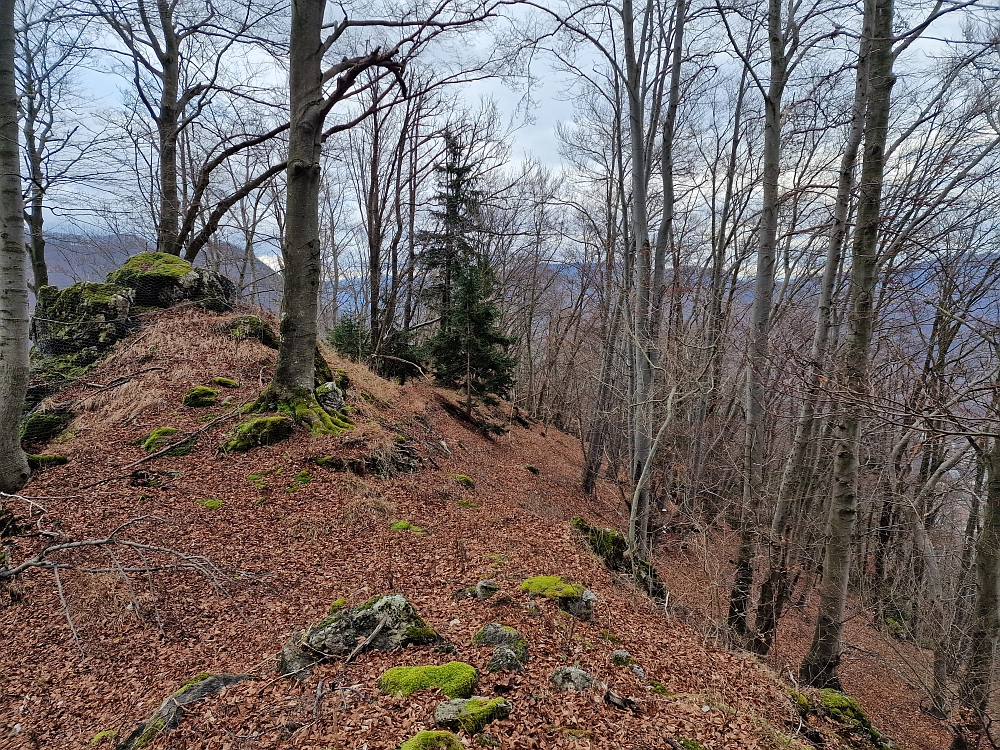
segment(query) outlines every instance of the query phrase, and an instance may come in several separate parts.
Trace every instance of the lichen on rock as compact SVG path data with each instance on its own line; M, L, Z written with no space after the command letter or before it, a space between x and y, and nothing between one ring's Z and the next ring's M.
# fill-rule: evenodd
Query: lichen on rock
M400 694L407 696L419 690L432 688L438 689L449 698L468 698L472 696L479 676L474 667L463 662L453 661L440 666L434 665L407 667L393 667L386 671L378 681L379 689L390 695Z
M527 662L529 658L528 645L524 638L512 627L498 623L490 623L475 633L472 640L473 644L508 648L513 651L517 658L522 664Z
M584 670L574 667L560 667L555 670L549 679L557 690L581 692L588 689L593 685L594 681L592 676Z

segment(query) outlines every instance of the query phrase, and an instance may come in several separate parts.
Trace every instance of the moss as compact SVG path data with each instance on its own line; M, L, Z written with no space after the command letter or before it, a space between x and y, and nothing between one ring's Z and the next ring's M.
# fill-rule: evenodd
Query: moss
M311 390L303 389L288 397L279 397L268 388L247 410L251 412L260 413L276 411L290 418L295 423L306 427L312 436L327 435L336 435L354 428L353 422L340 414L329 414L319 403Z
M55 437L65 429L73 418L72 413L66 410L54 410L52 411L36 411L29 414L22 420L19 431L20 440L27 443L35 443L39 444L47 442Z
M220 509L222 506L224 501L221 499L202 499L194 501L198 504L210 511L214 511Z
M469 489L475 489L475 482L469 476L462 474L452 474L448 476L450 476L456 480L460 485Z
M442 666L395 667L387 670L379 680L379 689L388 694L400 694L407 696L421 689L436 688L449 698L469 698L473 693L478 677L476 670L471 666L462 662L452 661Z
M681 737L683 738L679 738L678 743L686 750L705 750L703 745L699 742L695 740Z
M423 529L407 520L403 519L391 524L390 529L394 531L409 531L413 533L419 534L423 533Z
M809 699L803 694L793 689L788 689L789 695L795 705L797 710L800 715L804 716L809 713L811 707Z
M184 682L177 691L175 691L174 695L178 695L189 688L201 683L213 676L211 673L201 673Z
M137 750L147 745L165 728L166 720L162 717L157 716L148 724L141 734L135 741L132 747Z
M671 697L674 695L659 681L651 679L648 684L653 692L664 697Z
M613 644L620 644L620 639L616 635L611 632L607 630L602 630L599 634L600 638L609 642Z
M558 576L536 576L525 580L521 585L521 591L533 595L539 595L549 599L557 600L578 599L584 594L584 585L571 583Z
M293 421L285 416L262 416L240 423L228 437L227 441L221 446L221 450L227 453L234 451L247 451L255 447L269 445L285 440L293 433Z
M279 347L280 341L271 326L260 317L249 315L234 318L223 325L222 330L229 335L238 340L253 339L257 340L269 348L275 349Z
M30 454L27 456L29 465L32 471L39 471L56 466L65 465L69 460L68 456L52 454L44 454L40 455Z
M484 698L472 698L466 702L463 708L457 714L458 721L462 729L470 734L475 734L483 730L487 725L496 720L506 718L510 712L510 705L505 699L501 698L488 699Z
M856 699L849 695L834 689L820 689L819 694L819 701L826 714L836 721L847 726L852 727L868 735L874 747L878 750L896 750L896 743L885 736L874 727L864 713Z
M239 382L230 378L218 376L212 379L212 383L221 387L234 389L239 387Z
M480 506L472 501L464 499L458 502L458 506L462 508L471 509L478 509Z
M77 379L93 369L101 355L101 351L96 347L90 347L80 351L47 357L33 356L31 362L31 372L33 376L46 381L58 382Z
M187 392L184 396L182 402L184 406L195 408L201 408L215 405L218 395L218 391L206 386L196 386Z
M483 733L476 736L476 741L479 746L486 747L497 748L501 746L499 740L494 735L487 733Z
M106 739L110 739L114 737L118 734L118 730L112 729L108 730L104 730L99 732L87 743L92 746L100 744Z
M265 477L272 473L272 470L266 470L262 472L252 473L247 476L248 481L258 488L263 489L267 487L267 483L264 480Z
M312 482L312 475L310 471L306 470L302 470L297 473L286 492L293 493L299 488Z
M115 284L132 287L140 280L151 286L157 283L173 283L192 271L192 266L189 262L177 256L166 253L151 252L139 254L128 259L122 267L108 275L107 280L108 284Z
M151 431L147 437L143 439L142 444L143 449L148 453L153 453L162 449L171 442L170 438L179 432L178 428L168 427L161 427ZM174 456L181 456L188 455L193 448L196 442L195 440L190 440L170 450L167 455Z
M318 346L315 348L314 361L314 370L315 384L318 385L334 380L334 375L329 365L323 356Z
M333 381L335 384L341 391L346 393L346 391L350 386L350 380L346 372L342 369L337 369L334 376Z
M426 644L428 645L438 642L440 638L436 631L428 626L409 626L404 632L404 641L416 645Z
M536 466L529 464L524 464L524 468L534 475L540 475L540 470Z
M338 598L332 602L328 610L328 615L333 615L339 612L346 607L347 603L346 598Z
M447 731L422 731L402 744L398 750L465 750L455 735Z

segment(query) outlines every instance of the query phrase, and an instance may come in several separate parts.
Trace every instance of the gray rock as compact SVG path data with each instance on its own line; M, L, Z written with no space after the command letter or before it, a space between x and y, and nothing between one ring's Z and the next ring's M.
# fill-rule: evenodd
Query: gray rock
M477 599L484 600L488 599L501 589L495 580L484 580L478 582L475 587L475 596Z
M514 651L510 647L502 646L496 649L487 665L487 671L491 673L516 671L519 672L523 671L523 664Z
M220 692L225 687L249 678L249 675L218 674L216 675L200 675L187 683L165 700L157 711L149 719L138 726L117 746L116 750L136 750L145 746L158 736L177 727L185 714L185 706Z
M571 614L581 620L587 622L592 622L594 618L594 608L596 601L596 596L589 590L585 589L579 599L565 600L559 603L563 608Z
M533 617L537 617L541 616L541 611L537 603L533 601L529 601L526 605L526 609L529 616Z
M234 283L220 274L204 268L197 268L180 258L162 253L142 253L128 259L121 268L108 274L107 282L133 289L135 304L139 306L166 308L184 301L196 302L209 309L220 311L231 309L235 301L236 291Z
M31 331L36 353L44 358L74 355L72 365L84 366L94 362L115 343L127 334L132 326L129 316L132 305L133 290L118 285L78 282L62 290L52 286L44 286L38 292Z
M318 386L315 391L317 400L324 410L331 414L338 414L343 407L345 402L343 394L337 385L333 382L325 382Z
M550 680L557 690L581 692L588 689L593 685L594 681L592 676L584 670L574 667L560 667L555 670L551 676Z
M490 623L475 633L472 640L473 644L502 647L507 647L513 652L521 663L526 663L529 657L527 642L515 628L497 623Z
M628 666L632 664L633 660L629 652L625 650L620 649L612 652L610 656L611 663L615 666Z
M457 699L447 701L437 706L434 712L434 718L436 725L447 728L453 731L464 730L470 734L475 734L479 732L491 722L505 719L511 714L511 704L503 698L493 698L474 697L470 699Z
M299 679L305 679L317 662L317 657L304 651L300 646L296 645L296 638L293 641L285 645L277 656L277 673L286 676L293 676Z
M303 640L303 649L325 657L347 656L362 641L370 636L384 618L385 624L367 647L385 651L393 650L409 645L441 645L445 640L423 620L409 601L400 594L376 597L356 607L339 611L308 630Z
M642 667L637 664L630 665L631 670L634 674L640 681L644 681L646 677L645 673Z

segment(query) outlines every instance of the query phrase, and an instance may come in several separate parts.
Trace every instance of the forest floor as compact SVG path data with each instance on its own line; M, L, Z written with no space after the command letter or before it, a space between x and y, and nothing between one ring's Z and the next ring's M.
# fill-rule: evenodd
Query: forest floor
M657 562L670 590L695 612L686 622L661 613L624 578L607 570L570 528L569 518L581 514L593 523L620 525L620 502L610 487L588 500L577 491L582 460L579 441L552 428L510 422L508 434L490 436L454 415L455 394L418 381L401 387L375 377L362 367L327 357L349 375L357 428L341 435L311 438L298 430L289 441L227 456L216 449L235 422L234 407L252 400L270 377L276 353L253 340L237 342L217 330L226 317L188 307L156 314L136 336L119 343L101 366L56 397L77 413L70 427L42 452L68 455L70 462L37 475L11 507L23 519L33 512L37 528L73 539L98 538L140 516L120 537L210 560L211 580L192 570L168 569L127 580L113 568L139 562L124 548L113 561L104 548L66 552L61 561L108 572L32 570L0 595L0 744L3 750L83 748L108 729L124 736L194 674L229 672L255 676L193 706L177 729L154 740L148 748L356 748L393 750L419 730L433 728L432 711L440 696L424 691L405 698L380 695L376 679L389 666L437 663L460 657L481 671L477 695L504 694L515 707L510 718L489 727L504 748L667 748L666 738L696 740L705 748L812 748L795 735L803 728L779 677L805 641L807 613L790 617L770 666L718 646L696 611L709 606L714 584L707 575L720 556L676 548ZM352 605L391 591L406 595L429 624L459 648L456 658L412 646L401 652L362 652L344 673L337 662L322 665L305 681L276 677L274 656L293 634L323 619L332 601L343 597ZM847 633L853 650L844 665L845 686L901 748L945 748L947 737L919 713L916 693L880 659L873 670L863 659L879 649L859 621ZM569 619L544 600L533 614L519 585L525 577L546 574L582 582L598 596L594 623ZM529 643L531 657L523 674L486 674L488 651L469 645L474 631L493 621L516 627ZM387 456L404 439L421 457L420 470L384 478L322 468L314 458ZM638 714L605 705L601 691L556 693L548 681L553 668L575 664L638 704ZM158 426L192 430L209 426L190 455L131 464L147 456L137 442ZM229 406L197 409L180 406L184 392L219 375L240 381ZM453 592L483 579L496 579L501 591L490 600L454 599ZM610 652L624 648L645 671L645 681L609 661ZM317 702L317 681L338 680L352 688ZM401 518L422 527L423 533L389 530ZM513 412L501 403L490 418L506 422ZM476 487L465 487L454 475L468 475Z

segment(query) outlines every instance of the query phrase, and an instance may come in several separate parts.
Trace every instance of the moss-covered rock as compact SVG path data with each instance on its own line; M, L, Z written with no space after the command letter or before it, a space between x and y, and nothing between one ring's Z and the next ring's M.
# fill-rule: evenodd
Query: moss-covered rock
M466 475L462 474L452 474L448 476L450 476L456 480L459 484L468 489L475 489L475 484L474 480L470 477Z
M475 668L463 662L454 661L439 666L433 665L409 667L394 667L386 671L379 680L379 689L388 694L400 694L407 696L421 689L438 689L449 698L469 698L473 694L478 678Z
M572 519L571 526L580 533L591 549L603 562L609 570L628 574L640 589L644 589L651 598L663 601L666 597L666 590L653 565L646 561L632 559L628 553L628 542L624 534L611 528L592 526L582 517L577 516Z
M194 267L182 258L165 253L154 252L139 254L128 259L122 267L107 276L108 284L114 284L134 290L134 304L144 307L166 308L183 301L194 301L209 309L220 311L230 309L235 301L235 285L225 277L207 269Z
M613 666L619 667L630 666L633 664L633 659L630 653L625 650L620 649L612 652L610 656L610 660Z
M270 348L275 349L279 347L280 341L277 335L266 320L261 317L250 315L236 317L228 321L221 326L221 331L238 340L255 339Z
M240 423L229 435L220 449L227 453L235 451L245 452L255 447L275 444L288 438L292 433L294 426L292 420L285 416L261 416Z
M455 735L447 731L421 731L412 738L402 743L399 750L464 750L463 746Z
M29 466L32 471L39 471L56 466L65 465L70 460L66 455L47 454L27 454Z
M506 719L510 715L511 709L511 704L503 698L497 698L491 699L479 697L468 699L456 699L444 702L437 706L434 712L434 720L437 725L455 731L462 730L470 734L480 733L486 726L494 721Z
M532 596L542 596L555 602L559 608L586 622L592 621L594 617L594 604L596 600L595 595L580 584L569 582L558 576L538 576L524 580L521 586L522 591Z
M581 692L590 688L594 683L593 677L584 670L574 667L559 667L554 671L550 677L550 681L557 690L568 691Z
M234 389L240 386L239 382L231 378L220 376L212 377L212 384L225 388Z
M218 397L218 390L204 386L195 386L186 393L182 400L183 405L192 408L203 408L215 405Z
M19 430L19 437L24 445L38 445L48 442L64 430L72 420L73 416L72 412L67 409L59 408L38 409L26 415L22 420Z
M248 678L246 675L221 674L213 675L205 673L197 676L187 681L176 691L164 700L159 709L146 721L139 725L117 746L117 750L139 750L149 744L161 734L176 728L185 715L185 706L218 693L226 687Z
M865 735L877 750L898 750L896 743L884 735L873 726L856 699L846 693L833 689L820 689L818 693L819 711L841 724L852 728Z
M524 669L523 663L514 650L506 646L502 646L495 649L486 667L487 672L491 673L512 672L522 672Z
M355 607L343 609L331 614L321 622L307 631L302 643L303 648L325 658L345 656L351 652L361 640L367 639L379 626L380 622L386 621L368 647L388 651L411 645L440 645L444 640L420 616L410 602L400 594L375 597Z
M148 453L154 453L162 449L176 440L175 436L180 432L177 428L169 427L162 427L153 429L142 442L142 448ZM192 450L196 443L196 439L191 439L180 444L171 449L166 455L178 457L188 455Z
M498 623L490 623L475 633L472 640L472 644L499 647L507 647L513 651L521 663L526 663L530 657L527 642L515 628Z
M42 287L38 292L32 326L32 339L35 345L34 369L51 376L71 368L83 369L97 361L113 344L126 335L130 328L129 315L132 303L132 292L120 285L79 282L61 290L53 286ZM56 358L55 362L45 361Z

